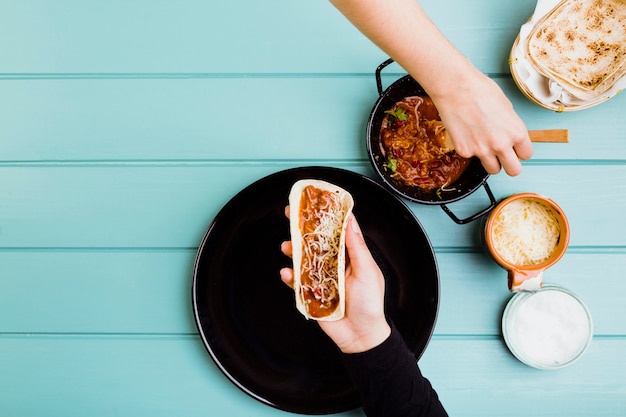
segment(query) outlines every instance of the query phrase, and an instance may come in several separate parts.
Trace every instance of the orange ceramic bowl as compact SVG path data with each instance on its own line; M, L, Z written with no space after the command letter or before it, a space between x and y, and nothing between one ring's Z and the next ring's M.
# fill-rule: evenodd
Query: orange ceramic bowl
M552 200L544 196L533 193L519 193L506 198L497 204L486 219L483 231L485 246L494 260L502 267L508 271L508 285L511 292L534 291L541 289L543 272L562 258L568 246L570 237L570 227L566 216L562 209ZM536 263L528 264L517 264L509 260L498 251L494 231L502 218L502 211L512 203L527 199L543 204L552 215L558 224L559 230L559 235L555 245L547 258Z

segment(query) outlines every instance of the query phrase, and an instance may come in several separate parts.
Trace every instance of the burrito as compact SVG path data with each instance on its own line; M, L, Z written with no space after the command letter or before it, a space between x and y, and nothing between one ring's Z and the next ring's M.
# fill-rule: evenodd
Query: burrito
M290 227L294 276L294 289L297 309L308 319L332 321L341 319L345 313L345 232L348 218L354 206L353 198L346 190L325 181L310 179L298 180L293 186L289 194L290 217Z

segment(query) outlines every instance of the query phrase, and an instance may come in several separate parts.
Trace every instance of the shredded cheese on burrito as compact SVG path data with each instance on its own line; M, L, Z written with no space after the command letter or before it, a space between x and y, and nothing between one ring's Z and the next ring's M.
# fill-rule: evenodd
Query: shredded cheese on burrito
M339 293L338 284L338 256L340 249L341 236L344 217L341 200L336 193L326 192L314 198L317 204L312 204L303 211L300 225L302 232L302 246L303 252L301 268L301 275L306 278L301 287L301 295L307 309L312 315L319 316L330 314L338 302ZM310 309L314 298L321 309L328 309L328 312L319 312L315 314ZM303 194L303 201L308 191L310 194L313 190L306 190ZM310 225L314 225L311 231Z
M560 230L558 222L550 208L541 202L531 199L520 199L507 204L497 216L494 222L492 237L495 251L505 260L513 265L526 266L538 264L548 259L557 246L560 235Z

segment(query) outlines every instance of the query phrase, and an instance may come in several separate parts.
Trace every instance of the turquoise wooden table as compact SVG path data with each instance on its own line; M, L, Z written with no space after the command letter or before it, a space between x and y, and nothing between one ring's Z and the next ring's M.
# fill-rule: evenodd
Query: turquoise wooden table
M373 70L388 57L368 41L326 1L153 1L3 0L0 15L0 402L1 416L289 416L248 396L223 376L204 348L195 325L190 296L194 258L204 232L221 207L248 184L277 171L307 165L333 166L374 177L367 157L364 138L366 120L377 96ZM593 342L578 363L557 371L541 371L522 364L509 352L501 337L500 320L509 297L504 271L484 255L477 241L479 224L455 225L439 207L408 203L429 236L437 257L441 287L439 315L433 337L419 364L452 416L626 416L626 223L626 98L620 95L596 107L573 113L556 113L537 106L522 95L510 77L507 58L516 35L535 7L534 0L483 0L476 2L423 0L423 6L445 34L480 68L500 84L530 129L565 128L571 132L569 144L536 144L533 159L523 163L523 173L515 179L500 173L487 181L498 199L523 190L544 194L556 200L568 215L572 230L570 246L564 258L545 274L545 282L562 285L578 294L590 309L595 325ZM479 192L454 205L462 213L484 203ZM405 74L398 66L385 73L386 84ZM358 409L342 415L362 415Z

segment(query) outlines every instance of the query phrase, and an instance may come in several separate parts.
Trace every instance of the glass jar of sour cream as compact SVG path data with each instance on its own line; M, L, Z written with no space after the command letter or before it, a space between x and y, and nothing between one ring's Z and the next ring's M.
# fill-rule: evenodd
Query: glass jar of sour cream
M564 288L552 285L544 285L542 289L533 293L518 293L511 298L504 311L502 322L502 330L504 339L511 352L522 362L530 366L541 369L557 369L570 365L580 358L589 346L593 333L592 319L588 309L576 295Z

